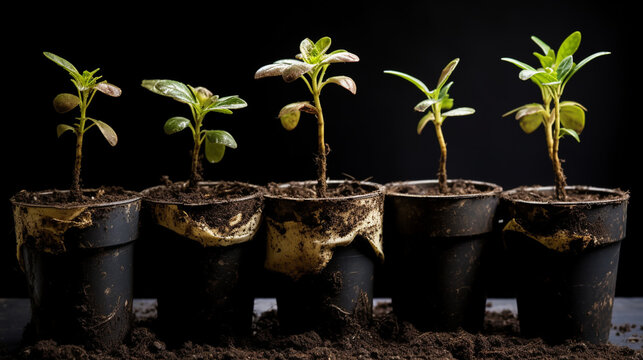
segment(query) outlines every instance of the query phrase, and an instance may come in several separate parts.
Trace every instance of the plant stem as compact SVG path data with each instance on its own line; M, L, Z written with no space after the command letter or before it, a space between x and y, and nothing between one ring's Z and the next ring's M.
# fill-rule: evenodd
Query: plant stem
M438 172L437 174L439 187L439 191L442 195L448 192L447 177L446 165L447 157L447 149L446 144L441 127L440 114L438 112L434 121L435 128L440 148L440 159Z
M560 106L558 97L554 97L554 133L552 134L553 140L553 147L552 152L550 155L552 162L555 179L555 193L557 200L563 201L567 198L566 189L566 178L563 172L561 161L558 154L559 149L560 129Z
M193 189L197 188L199 182L202 178L199 172L199 156L201 145L201 133L200 129L203 116L199 115L195 117L194 136L194 145L192 153L191 172L189 181L188 186Z
M326 173L327 169L326 154L326 146L324 136L324 119L318 91L314 96L315 107L317 108L318 139L318 157L317 161L318 173L317 196L320 198L327 196L327 186Z
M82 152L83 141L85 129L87 102L87 90L79 93L80 102L79 104L80 114L79 123L76 132L76 136L75 159L72 182L71 191L74 197L79 198L82 196L80 174L81 174Z

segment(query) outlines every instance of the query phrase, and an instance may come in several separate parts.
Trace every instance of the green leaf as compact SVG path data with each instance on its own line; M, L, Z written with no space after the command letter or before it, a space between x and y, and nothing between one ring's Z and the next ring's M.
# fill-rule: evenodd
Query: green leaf
M443 85L444 85L459 62L459 58L455 58L457 59L452 60L442 71L440 76L438 80L438 84L436 88L437 89L441 89Z
M333 83L338 85L346 89L352 93L352 94L356 94L356 85L353 79L347 76L333 76L335 77L328 78L324 83L324 84L329 83Z
M560 120L563 127L569 129L574 130L576 134L580 134L583 130L585 125L585 111L580 107L573 104L565 104L561 103L560 110Z
M530 107L540 107L544 112L544 109L541 104L535 103L529 103L531 104L527 104L514 109L502 115L502 117L505 117L514 113L518 112L523 109Z
M455 82L451 81L441 88L439 94L438 99L443 99L448 98L448 92L450 88L453 84Z
M290 65L283 62L274 62L276 63L266 65L257 70L254 77L256 79L273 76L282 76L285 69Z
M222 130L207 130L206 133L206 138L207 142L219 144L235 149L237 148L237 144L235 140L230 133Z
M420 135L423 129L429 121L431 121L435 120L435 116L434 116L433 112L429 111L427 114L422 117L418 123L417 128L417 133Z
M313 114L317 114L317 109L312 105L306 101L289 104L283 107L280 111L278 116L280 120L282 125L286 130L290 131L294 129L298 124L300 117L300 112L303 111Z
M580 62L575 66L572 69L565 81L565 83L579 70L584 66L590 61L598 57L605 55L612 54L609 52L597 52L587 57Z
M475 109L467 107L460 107L462 108L458 108L450 110L441 114L445 117L450 116L448 117L457 116L463 116L470 115L475 113Z
M563 42L560 47L557 53L556 60L556 65L560 64L562 60L571 55L575 53L579 47L581 40L581 34L578 30L568 36Z
M70 74L80 76L80 74L76 68L68 61L52 53L48 52L44 52L43 54L49 59L69 72Z
M165 133L169 135L176 133L183 130L188 127L192 128L190 120L184 117L179 116L173 117L167 120L163 128Z
M551 67L554 63L555 59L555 57L549 55L545 56L539 53L535 52L532 54L537 57L539 59L540 63L543 68ZM550 51L553 53L553 50Z
M237 148L236 142L232 136L227 132L220 130L210 130L206 131L205 146L205 152L206 158L209 162L214 163L220 162L224 155L226 147Z
M106 82L103 82L96 84L93 88L100 92L112 97L118 97L122 94L122 90L118 87L112 84L110 84Z
M61 113L65 113L70 111L80 104L80 99L75 95L67 93L61 93L56 96L53 101L53 105L56 112Z
M359 57L356 55L345 50L337 50L323 57L323 59L319 64L341 63L354 62L359 62Z
M441 102L441 109L444 110L449 110L453 107L454 101L453 99L448 97L448 94L447 97L440 100Z
M519 124L522 130L527 134L529 134L533 132L539 127L541 123L544 123L544 116L542 112L537 112L528 115L522 116L519 120Z
M549 45L548 45L543 41L537 37L535 36L531 36L531 40L533 41L542 49L543 53L543 54L548 55L551 49Z
M529 79L534 76L538 74L543 74L547 73L543 70L532 70L527 69L520 71L519 76L520 79L524 81Z
M414 110L420 112L424 112L430 107L434 104L440 102L440 100L436 99L426 99L418 103L414 108Z
M307 38L303 40L302 40L299 47L300 49L300 54L303 60L308 63L312 60L313 56L313 52L315 47L315 45L311 39Z
M290 131L294 129L298 124L300 117L301 112L298 110L294 110L296 111L289 112L284 114L280 116L279 117L282 127L288 131Z
M557 78L562 81L564 81L565 77L569 74L572 69L574 64L573 61L573 57L571 54L561 61L557 68Z
M89 120L93 121L99 129L100 131L107 141L111 146L115 146L118 142L118 138L116 132L107 124L101 121L94 119L89 118Z
M580 139L578 133L572 129L562 128L561 126L559 134L559 138L561 138L566 135L570 135L571 136L578 142L580 142Z
M420 89L423 93L429 97L432 97L432 93L423 82L416 78L410 75L401 72L389 70L387 70L383 73L394 75L402 78L410 82Z
M157 94L173 98L175 100L184 103L194 105L198 104L198 101L188 86L178 81L161 79L155 80L143 80L141 85L145 88Z
M331 38L329 37L323 37L317 41L314 46L314 53L315 57L318 57L325 54L328 49L330 48L331 44Z
M314 68L314 66L310 64L303 62L297 62L293 63L284 69L282 73L282 77L285 82L289 83L294 81Z
M59 124L57 127L57 137L59 137L64 133L67 131L73 131L75 134L75 128L71 126L64 124Z
M503 61L505 61L511 63L524 70L527 70L536 71L536 69L527 64L517 60L510 58L505 57L500 59Z
M247 103L236 95L231 95L233 96L222 97L215 100L211 105L206 108L207 111L215 111L225 109L227 110L232 109L238 109L242 108L247 107Z
M516 113L515 118L517 120L519 120L524 117L530 115L540 112L543 114L547 114L543 106L539 104L535 104L535 106L526 106L522 108Z

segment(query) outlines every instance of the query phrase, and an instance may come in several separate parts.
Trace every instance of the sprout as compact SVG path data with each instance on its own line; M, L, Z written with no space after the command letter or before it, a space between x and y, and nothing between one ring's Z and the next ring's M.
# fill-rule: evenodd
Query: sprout
M315 42L307 38L300 43L300 52L295 59L284 59L262 67L255 73L255 79L272 76L282 76L283 80L289 83L302 78L313 97L314 103L312 104L306 101L292 103L283 107L278 115L283 127L287 130L293 130L297 125L302 111L315 115L317 119L318 129L318 158L317 165L318 169L317 192L317 197L327 197L326 157L329 151L324 139L324 119L320 99L321 90L327 84L336 84L355 94L356 90L356 83L348 76L336 76L324 79L327 68L333 63L350 62L359 62L358 56L344 50L338 50L328 53L332 40L328 37L324 37Z
M573 75L590 61L599 56L610 54L609 52L597 52L585 58L577 64L573 61L573 56L579 47L581 40L581 33L577 31L567 37L556 52L540 39L534 36L530 38L539 46L543 53L534 52L533 55L539 60L541 67L536 68L514 59L505 57L501 59L515 65L521 69L518 77L522 80L530 80L538 86L541 92L543 104L533 103L524 105L506 113L502 116L514 114L524 132L530 134L543 124L545 132L549 156L552 163L555 179L556 198L562 201L566 200L566 180L558 153L559 149L559 139L565 136L570 136L580 143L580 134L585 126L585 114L586 108L577 102L569 101L560 101L566 85Z
M230 133L222 130L210 130L202 129L203 119L208 112L216 112L226 114L232 114L232 110L246 107L247 103L236 95L224 97L215 96L207 89L203 87L193 87L174 80L143 80L141 86L157 94L169 97L179 102L187 104L190 108L192 115L192 120L179 116L172 117L166 121L164 128L165 134L173 134L189 128L192 134L194 142L191 165L191 173L189 181L189 186L194 188L202 178L199 172L198 160L202 145L205 143L205 157L211 163L216 163L222 160L226 147L237 149L237 143Z
M48 52L44 52L45 56L64 69L72 76L71 80L77 90L77 94L62 93L56 96L53 101L54 109L59 113L66 113L78 107L80 111L80 116L75 118L76 122L72 125L64 124L57 125L57 136L59 137L64 133L71 130L76 136L76 141L75 162L71 189L74 196L79 197L81 196L80 178L82 154L82 149L85 132L95 125L98 128L107 141L111 146L115 146L118 141L117 135L113 129L104 122L93 118L87 117L87 109L97 91L112 97L117 97L121 95L121 89L105 81L98 81L103 76L95 76L99 69L90 72L85 71L81 74L70 62L54 54ZM87 121L92 122L87 127Z
M465 107L452 109L454 100L447 94L454 82L447 82L451 74L459 62L458 57L449 63L442 71L435 89L431 90L420 80L412 76L401 72L389 70L384 71L384 73L394 75L402 78L410 82L420 89L427 98L416 105L414 110L427 113L420 120L417 125L417 133L420 134L424 128L429 122L433 122L441 152L438 174L439 191L444 194L448 192L446 167L447 153L446 143L442 131L442 125L447 117L471 115L476 111L472 108Z

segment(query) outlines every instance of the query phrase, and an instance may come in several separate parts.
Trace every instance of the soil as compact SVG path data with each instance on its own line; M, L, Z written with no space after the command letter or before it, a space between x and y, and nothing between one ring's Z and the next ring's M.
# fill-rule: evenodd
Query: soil
M508 199L537 202L554 203L559 202L555 197L555 193L553 189L550 190L534 191L534 188L541 187L537 185L532 186L518 188L517 191L505 195ZM624 195L619 195L614 193L600 192L592 191L582 187L578 187L571 189L567 189L567 198L564 202L576 202L599 201L606 201L622 199Z
M252 336L221 339L215 345L199 344L188 341L176 348L170 348L155 332L155 319L139 320L133 330L131 340L110 353L93 352L76 345L59 345L49 339L24 347L7 359L203 359L268 359L272 360L305 359L494 359L643 359L643 351L611 345L597 345L580 342L569 342L558 345L550 345L539 339L525 339L518 335L518 320L508 311L500 313L487 312L484 332L473 334L462 331L452 332L419 332L410 324L398 321L391 309L390 302L376 306L373 319L369 325L354 324L349 333L338 336L323 336L313 331L284 336L280 333L276 311L268 311L255 321Z
M68 207L75 207L89 205L97 205L127 200L131 199L137 194L119 187L102 187L97 189L83 190L82 197L79 198L71 192L67 190L52 190L33 192L23 190L17 193L13 198L14 201L32 205L38 205Z
M438 183L424 184L408 184L408 183L396 185L389 188L388 191L401 194L438 196L441 195L466 195L479 194L489 192L489 188L485 186L484 188L475 184L473 184L464 180L453 180L448 183L448 193L440 193Z
M152 188L146 192L145 196L150 199L156 201L163 201L176 203L193 204L204 204L226 200L232 200L252 195L257 193L258 189L242 182L226 181L209 183L201 185L195 188L187 186L187 182L171 182L167 177L163 177L164 186L162 186Z
M280 196L296 198L316 198L316 183L289 182L289 186L281 187L276 183L270 183L266 186L269 194ZM329 198L336 197L340 197L357 195L361 195L373 192L373 186L359 181L346 181L338 183L328 183L327 195Z

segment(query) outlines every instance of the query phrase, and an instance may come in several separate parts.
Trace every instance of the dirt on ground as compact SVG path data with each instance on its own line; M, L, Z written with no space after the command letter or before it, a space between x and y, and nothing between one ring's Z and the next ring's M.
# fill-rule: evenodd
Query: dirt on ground
M608 344L598 345L572 341L557 345L546 344L542 339L527 339L520 336L518 319L509 311L486 313L484 329L481 333L473 334L464 331L450 332L420 332L409 323L398 321L389 302L375 306L373 320L367 325L356 321L340 334L322 336L315 331L286 335L280 333L276 310L265 312L254 322L252 334L244 337L222 337L214 344L199 344L188 341L173 349L155 334L155 317L139 317L132 332L131 340L111 352L93 352L76 345L59 345L48 339L22 348L6 359L202 359L257 359L276 360L299 359L362 359L472 359L643 359L643 351Z

